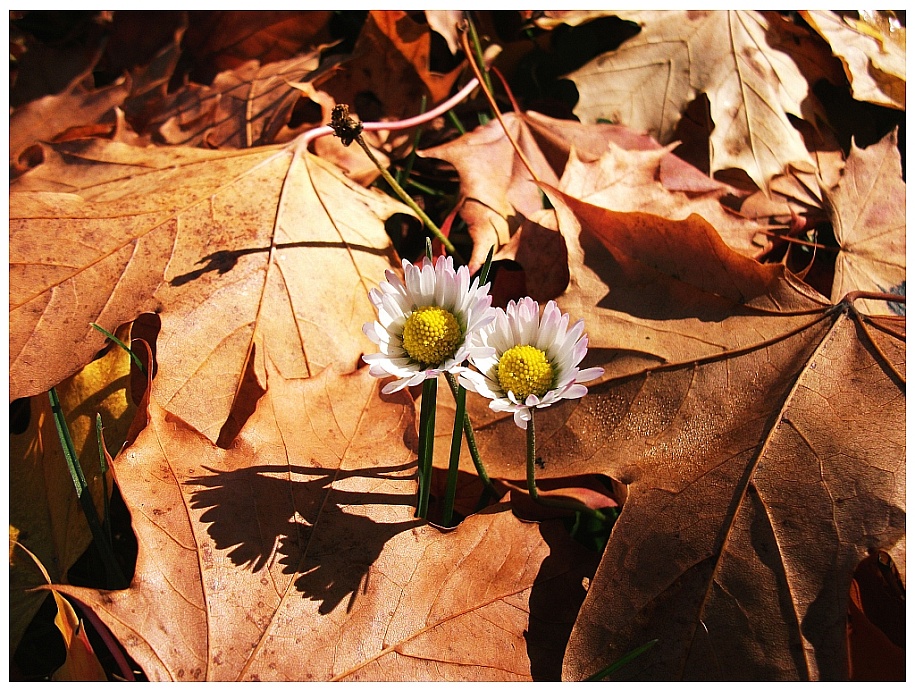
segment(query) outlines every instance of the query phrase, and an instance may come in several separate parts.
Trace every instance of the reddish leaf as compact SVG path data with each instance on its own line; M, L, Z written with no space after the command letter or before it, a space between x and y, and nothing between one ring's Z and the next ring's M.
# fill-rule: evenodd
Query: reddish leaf
M274 10L260 11L210 11L189 13L189 22L183 45L186 62L193 66L190 77L198 83L207 84L220 72L234 70L254 59L262 65L291 58L320 44L329 42L328 25L332 15L331 11Z

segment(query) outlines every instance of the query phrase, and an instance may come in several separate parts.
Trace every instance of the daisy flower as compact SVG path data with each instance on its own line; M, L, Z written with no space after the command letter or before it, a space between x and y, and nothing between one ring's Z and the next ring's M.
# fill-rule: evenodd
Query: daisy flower
M470 361L480 372L466 370L460 373L461 384L492 400L489 405L495 411L513 413L515 424L526 430L532 408L543 408L563 399L580 398L588 392L581 382L591 381L604 373L601 367L579 370L578 366L587 352L587 337L583 335L584 321L579 319L569 330L569 315L561 313L555 301L548 301L540 318L538 303L527 296L517 302L510 302L505 311L498 307L494 322L474 336L473 345L477 348L489 347L495 352L490 355L471 354Z
M466 265L455 271L452 257L439 257L434 264L425 257L420 268L403 259L404 281L392 271L386 271L386 280L369 292L369 298L378 312L378 320L364 324L363 331L370 340L379 346L380 352L363 356L364 361L370 365L370 373L377 377L395 376L396 380L385 385L383 393L392 393L405 387L419 384L444 372L458 374L464 369L463 362L470 356L484 357L493 350L484 345L470 345L471 336L494 319L488 283L480 287L478 278L471 282Z

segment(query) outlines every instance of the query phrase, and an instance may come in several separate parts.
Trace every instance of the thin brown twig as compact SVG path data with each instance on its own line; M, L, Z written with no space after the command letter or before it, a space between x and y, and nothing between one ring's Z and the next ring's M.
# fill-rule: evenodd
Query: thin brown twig
M494 113L516 153L533 178L534 182L541 183L530 162L509 130L500 112L492 94L487 88L481 71L474 58L472 49L469 43L467 31L462 31L461 36L462 46L467 56L471 67Z

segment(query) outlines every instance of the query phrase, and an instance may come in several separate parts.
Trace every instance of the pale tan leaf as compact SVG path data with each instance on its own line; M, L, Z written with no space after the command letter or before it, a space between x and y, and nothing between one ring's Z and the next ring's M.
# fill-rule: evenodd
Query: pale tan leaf
M799 56L805 37L778 17L752 11L700 11L620 12L619 17L641 23L641 33L569 75L576 84L581 98L575 112L583 121L595 122L599 117L650 133L663 144L669 143L686 106L700 93L707 93L715 126L710 140L711 172L732 168L742 169L762 189L789 164L813 169L814 164L799 133L787 117L812 118L809 82L820 75L799 69L799 63L817 65L817 60Z
M441 531L414 517L414 457L415 433L412 400L406 392L380 397L378 382L365 369L343 376L329 370L309 380L288 380L271 369L266 393L231 449L221 449L155 402L155 383L146 427L115 461L119 484L132 514L139 547L136 576L128 591L111 592L69 587L66 592L90 604L153 680L514 680L557 677L565 641L584 593L580 582L593 560L557 525L521 523L502 505L467 520L453 531Z
M905 296L906 282L906 191L897 143L897 134L894 130L876 144L862 150L853 144L843 176L834 190L827 192L836 237L841 250L836 261L832 300L837 303L847 294L854 291L893 293ZM867 300L860 309L870 314L894 314L904 310L904 304Z
M841 59L855 99L902 110L905 110L906 70L905 27L899 27L896 32L902 38L897 40L895 35L877 33L872 26L826 10L811 10L800 12L804 19L829 43L834 55Z
M370 345L361 333L361 325L375 316L365 294L391 264L391 250L382 219L407 208L383 194L354 185L322 160L296 153L295 145L233 152L208 152L189 148L143 149L99 142L81 142L48 151L48 161L16 181L11 195L10 354L11 397L40 393L89 361L104 339L88 325L95 321L109 330L145 311L159 311L163 324L158 344L159 396L164 406L216 440L233 406L249 359L262 382L268 359L287 377L307 377L334 362L351 369Z
M426 19L432 29L443 37L447 43L450 50L453 54L457 53L461 48L459 29L464 19L462 10L425 10Z

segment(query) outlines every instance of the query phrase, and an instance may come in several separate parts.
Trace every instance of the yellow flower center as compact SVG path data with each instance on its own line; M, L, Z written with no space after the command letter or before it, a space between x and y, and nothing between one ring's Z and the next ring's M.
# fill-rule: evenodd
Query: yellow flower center
M541 350L529 345L519 345L511 348L502 355L497 366L497 375L500 386L506 392L510 391L514 393L517 399L522 402L531 394L541 397L550 389L553 379L553 368L547 359L546 354Z
M451 313L437 306L426 306L415 310L406 320L403 333L403 342L404 348L411 358L427 367L441 364L455 353L462 334L458 322Z

